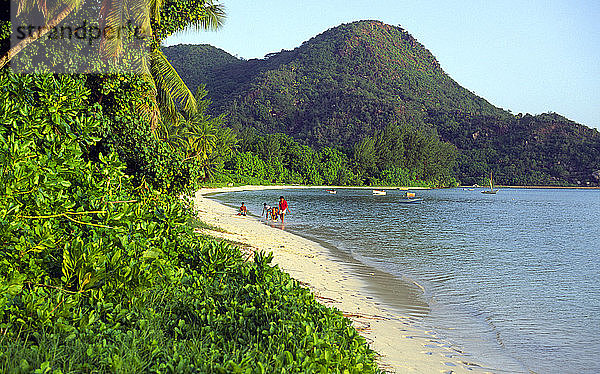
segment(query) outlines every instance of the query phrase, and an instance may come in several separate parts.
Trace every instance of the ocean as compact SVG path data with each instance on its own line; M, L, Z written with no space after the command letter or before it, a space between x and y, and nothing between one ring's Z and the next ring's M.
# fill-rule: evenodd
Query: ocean
M412 191L423 200L420 204L401 204L405 191L387 190L386 196L374 196L369 189L338 189L335 195L320 189L297 189L250 191L218 194L212 198L236 208L244 200L251 214L261 215L263 201L274 206L281 194L286 197L290 210L283 229L316 241L329 248L336 259L351 266L368 285L366 292L387 308L410 317L415 325L434 332L478 362L499 372L516 373L595 373L600 372L600 253L600 190L558 189L502 189L495 195L483 195L480 190L450 189Z

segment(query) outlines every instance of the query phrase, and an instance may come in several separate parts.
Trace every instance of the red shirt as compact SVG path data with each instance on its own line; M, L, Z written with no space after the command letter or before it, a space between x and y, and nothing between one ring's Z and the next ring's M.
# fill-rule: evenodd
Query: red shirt
M279 209L282 210L282 211L287 209L288 205L286 200L284 198L283 200L279 202Z

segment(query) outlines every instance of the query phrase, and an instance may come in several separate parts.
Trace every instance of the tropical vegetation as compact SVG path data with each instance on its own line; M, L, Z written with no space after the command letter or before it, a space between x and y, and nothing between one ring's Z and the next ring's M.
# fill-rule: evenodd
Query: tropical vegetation
M233 244L197 234L194 230L198 225L189 196L201 183L226 178L227 165L235 165L241 141L224 124L224 117L207 114L206 92L201 88L191 95L165 57L150 48L147 73L125 75L117 70L82 74L59 74L46 71L55 63L89 63L32 42L14 54L6 42L10 28L3 24L3 55L12 62L31 64L37 74L16 74L6 67L0 70L0 243L0 372L15 373L146 372L238 372L251 373L290 372L378 372L373 353L340 311L318 304L310 292L271 263L272 255L259 252L248 260ZM154 36L149 45L191 23L203 27L219 24L220 12L209 1L159 2L150 16ZM22 15L42 13L49 24L73 17L87 17L86 9L69 2L23 2ZM127 56L126 46L99 46L111 52L108 57ZM119 64L118 60L98 60L93 64ZM43 52L49 59L36 59Z

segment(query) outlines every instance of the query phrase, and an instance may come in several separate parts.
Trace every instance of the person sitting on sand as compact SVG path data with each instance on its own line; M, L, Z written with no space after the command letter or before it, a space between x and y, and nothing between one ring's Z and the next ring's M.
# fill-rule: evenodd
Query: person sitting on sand
M238 215L245 216L247 215L247 207L246 207L244 202L242 202L241 206L240 206Z
M279 213L281 220L282 224L284 221L284 217L288 210L288 206L287 202L282 195L281 197L280 195L279 202Z
M272 207L266 203L264 203L263 206L263 211L261 215L261 216L264 214L267 221L272 215Z

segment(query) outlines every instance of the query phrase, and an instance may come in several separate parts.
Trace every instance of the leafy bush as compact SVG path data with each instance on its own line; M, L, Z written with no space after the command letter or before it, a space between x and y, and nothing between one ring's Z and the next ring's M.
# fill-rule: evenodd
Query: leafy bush
M253 262L245 262L239 250L228 244L195 235L189 225L193 213L183 200L157 191L149 184L132 182L116 152L104 154L99 144L100 136L116 121L98 104L90 105L90 91L86 85L86 76L18 76L2 72L0 79L0 217L0 371L9 373L142 372L377 372L372 351L339 312L316 303L312 295L279 269L269 265L271 256L258 253Z

